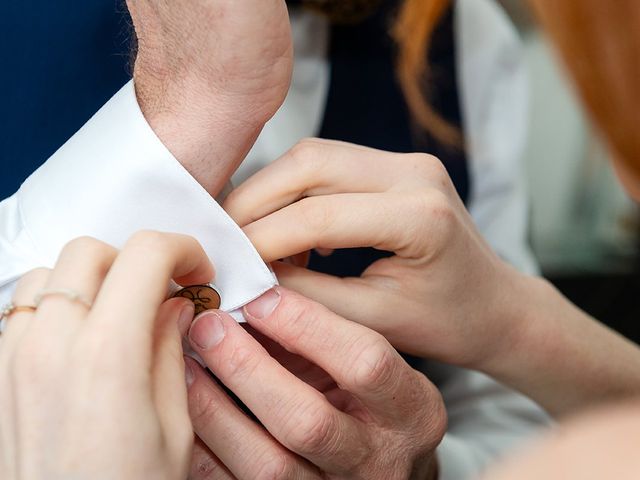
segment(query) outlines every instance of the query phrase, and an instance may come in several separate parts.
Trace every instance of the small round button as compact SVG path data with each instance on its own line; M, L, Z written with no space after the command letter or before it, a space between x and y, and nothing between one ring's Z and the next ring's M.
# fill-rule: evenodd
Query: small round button
M195 286L189 286L182 289L172 296L175 298L186 298L192 301L195 307L195 316L207 310L219 309L221 302L221 298L219 293L212 287L208 285L197 285Z

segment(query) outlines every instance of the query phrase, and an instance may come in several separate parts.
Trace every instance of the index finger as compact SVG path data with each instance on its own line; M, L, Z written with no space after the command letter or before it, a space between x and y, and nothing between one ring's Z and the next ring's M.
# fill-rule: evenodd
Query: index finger
M370 409L384 418L407 417L407 412L419 402L422 408L433 387L424 377L413 370L381 335L365 327L340 317L317 303L281 287L277 287L244 308L244 315L250 325L275 340L291 352L306 358L328 372L341 388L356 396Z
M240 226L244 226L304 197L343 193L377 193L389 190L401 177L401 171L398 167L402 164L407 165L406 154L397 154L337 141L317 139L308 139L300 142L280 158L252 176L231 193L224 202L224 209Z
M199 243L194 238L183 235L146 231L135 234L127 243L114 262L102 285L91 312L89 321L100 328L101 332L108 330L116 333L120 344L124 346L129 345L147 352L150 358L152 336L151 332L156 319L160 305L166 300L170 279L182 285L211 283L215 274L213 266Z

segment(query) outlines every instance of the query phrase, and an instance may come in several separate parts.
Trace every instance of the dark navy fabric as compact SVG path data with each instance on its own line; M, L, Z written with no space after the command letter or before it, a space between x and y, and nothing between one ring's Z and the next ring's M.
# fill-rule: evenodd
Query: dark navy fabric
M0 164L0 199L11 195L25 178L51 155L91 117L129 78L129 20L123 0L3 0L0 4Z
M394 47L388 33L398 0L388 0L377 14L359 25L335 26L332 30L330 51L332 68L332 78L321 137L351 142L384 150L406 153L420 151L436 155L443 161L462 199L466 201L470 189L465 150L444 145L414 125L394 72ZM429 62L432 76L431 103L442 116L462 131L460 105L458 92L453 24L453 13L451 8L441 21L434 35ZM337 250L330 258L312 254L310 267L315 270L341 276L358 276L374 261L390 254L368 248Z

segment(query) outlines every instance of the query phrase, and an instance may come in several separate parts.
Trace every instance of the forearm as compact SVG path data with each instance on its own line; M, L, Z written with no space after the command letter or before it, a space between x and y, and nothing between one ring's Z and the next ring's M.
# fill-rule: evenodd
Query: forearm
M581 311L567 300L549 283L542 279L524 278L517 288L520 292L518 305L514 312L515 317L511 323L519 331L514 335L509 335L513 343L507 346L482 367L483 371L531 397L555 416L562 416L576 410L610 401L623 399L640 394L640 349L634 344Z
M279 107L287 91L291 66L291 49L286 9L272 0L258 3L206 2L177 1L168 3L151 0L127 0L138 42L138 50L134 70L136 93L142 112L156 134L186 169L210 194L217 195L249 151L264 125Z

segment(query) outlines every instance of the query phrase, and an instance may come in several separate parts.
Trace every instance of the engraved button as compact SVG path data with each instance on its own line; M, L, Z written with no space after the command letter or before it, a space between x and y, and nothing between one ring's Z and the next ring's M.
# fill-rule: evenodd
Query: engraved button
M194 303L195 309L195 316L207 310L219 309L221 302L221 298L219 293L214 288L209 285L197 285L195 286L188 286L177 292L173 297L178 298L180 297L189 299Z

